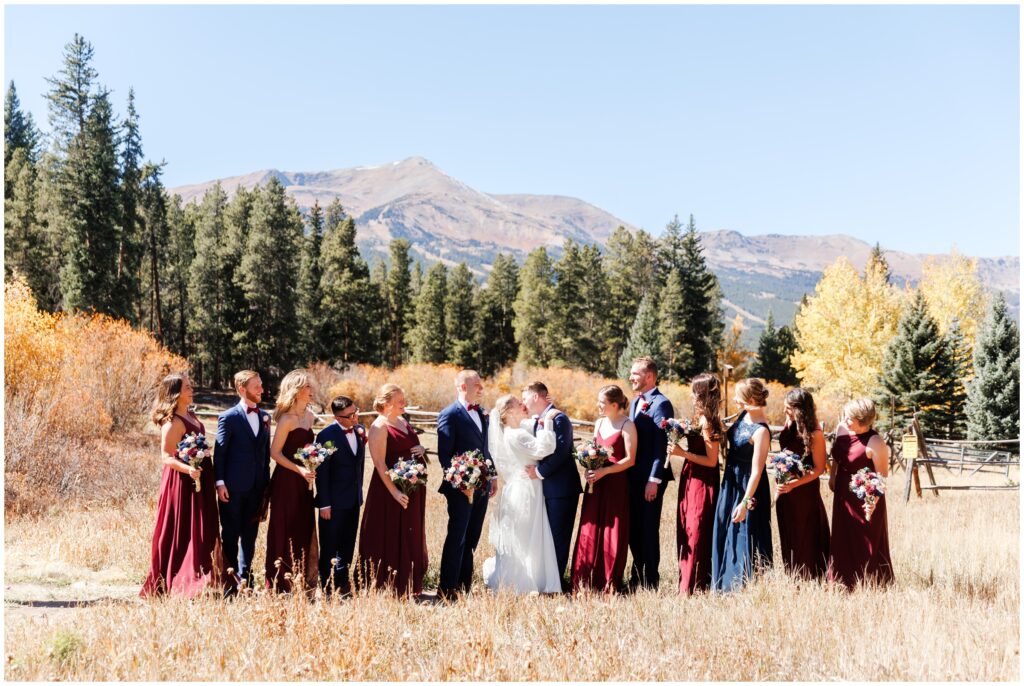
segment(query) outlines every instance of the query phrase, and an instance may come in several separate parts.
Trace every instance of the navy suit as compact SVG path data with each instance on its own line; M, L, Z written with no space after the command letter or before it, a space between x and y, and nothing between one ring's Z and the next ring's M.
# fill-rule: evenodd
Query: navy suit
M251 570L258 527L258 514L270 477L270 416L262 410L258 410L258 432L254 435L243 404L239 403L219 415L213 460L216 480L223 481L228 491L229 502L222 502L218 498L224 568L234 568L239 578L245 578L252 588ZM226 588L229 593L235 589L235 579L229 576L226 580Z
M351 586L349 571L354 554L361 505L363 501L363 487L365 456L365 439L358 424L354 432L357 448L353 454L346 431L336 421L319 432L315 440L322 445L330 441L337 450L316 470L317 508L330 508L330 520L319 517L319 568L321 584L327 589L333 588L344 593L350 592Z
M472 502L462 493L443 479L438 491L446 497L449 518L447 532L441 558L438 591L439 595L450 595L458 591L469 592L473 575L473 556L480 538L489 498L489 489L481 489L475 493ZM477 449L486 457L490 458L488 443L488 417L481 410L475 410L482 428L478 429L465 406L457 400L439 414L437 427L438 443L438 457L443 471L450 467L453 456Z
M564 590L566 588L565 577L579 497L582 492L579 474L574 458L573 431L570 419L563 413L559 412L552 421L556 439L556 446L554 452L538 462L537 470L541 477L546 510L554 544L557 563ZM535 436L538 424L535 420L533 432Z
M671 402L655 388L649 392L650 403L646 410L641 409L639 397L634 399L630 406L630 417L633 417L638 437L635 464L628 472L630 484L630 522L629 545L633 558L629 587L634 590L639 586L656 589L659 583L660 547L659 535L664 494L668 481L674 479L670 468L665 468L665 457L667 449L667 435L658 425L662 419L675 417ZM643 496L650 477L661 479L656 498L650 502Z

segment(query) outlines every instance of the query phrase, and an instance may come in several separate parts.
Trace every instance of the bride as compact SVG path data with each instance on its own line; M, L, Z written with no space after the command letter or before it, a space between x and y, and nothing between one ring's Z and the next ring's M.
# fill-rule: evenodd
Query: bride
M494 591L506 588L518 593L556 593L561 591L561 582L540 480L531 480L525 472L525 466L535 463L554 451L556 442L552 428L539 429L535 438L531 432L533 424L523 403L512 394L500 397L490 415L488 434L489 450L503 484L497 510L490 524L490 541L495 548L496 556L485 560L482 570L485 584Z

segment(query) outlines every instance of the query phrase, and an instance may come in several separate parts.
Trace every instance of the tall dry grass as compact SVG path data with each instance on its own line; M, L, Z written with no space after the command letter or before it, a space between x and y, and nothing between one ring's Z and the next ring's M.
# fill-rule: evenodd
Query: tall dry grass
M368 592L344 602L258 596L227 604L218 598L110 601L78 610L40 624L7 608L5 674L8 679L257 680L911 680L1014 680L1019 676L1018 493L950 492L902 503L903 472L893 477L889 508L890 539L897 580L890 589L862 589L850 595L817 583L795 582L777 568L740 593L679 598L676 593L673 508L678 485L669 485L662 526L662 585L658 592L628 597L515 597L478 591L454 606L428 606ZM124 580L123 598L136 592L146 572L159 466L154 460L149 492L127 501L121 510L72 508L58 516L13 521L6 529L7 584L15 589L43 569L63 583L101 576ZM427 532L430 563L427 580L436 578L447 518L444 499L428 486ZM258 538L256 569L262 570L266 525ZM477 564L493 553L485 529ZM436 485L441 474L436 463L430 466L430 481ZM996 484L1006 478L995 474L976 477ZM939 482L950 483L955 476L939 469Z

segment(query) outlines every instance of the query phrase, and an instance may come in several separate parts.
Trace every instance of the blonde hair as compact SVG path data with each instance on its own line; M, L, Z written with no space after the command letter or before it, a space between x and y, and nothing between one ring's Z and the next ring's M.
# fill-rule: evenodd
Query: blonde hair
M762 380L758 378L747 378L740 381L736 386L737 392L742 401L746 404L754 406L765 407L769 393Z
M496 402L494 411L497 412L502 424L505 425L505 421L514 403L517 399L515 395L511 394L507 394L500 397Z
M176 414L177 406L183 388L186 375L185 373L174 373L168 375L159 383L157 395L151 413L151 419L157 426L161 426Z
M241 370L234 375L234 384L236 391L245 386L251 379L259 376L258 372L246 369L248 370Z
M373 409L380 414L382 414L385 406L389 404L393 398L398 393L404 393L403 389L397 385L392 383L387 383L381 386L373 402Z
M473 377L479 377L479 373L474 370L470 369L463 369L457 373L455 379L455 385L457 389L463 384Z
M312 387L312 383L306 370L302 369L298 369L290 372L282 379L273 415L275 423L285 414L291 410L298 392L305 387Z
M852 399L844 405L843 413L847 418L852 419L870 428L874 423L876 416L876 408L874 402L870 398L864 397Z

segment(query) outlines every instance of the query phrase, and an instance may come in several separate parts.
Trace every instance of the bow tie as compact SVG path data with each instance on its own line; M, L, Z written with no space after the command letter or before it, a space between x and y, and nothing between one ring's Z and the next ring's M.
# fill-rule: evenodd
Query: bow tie
M260 408L253 406L255 407L247 407L247 414L250 413L258 413L259 409Z
M347 429L343 429L343 432L346 434L351 434L355 432L355 427L354 427Z
M534 421L536 421L537 425L540 429L544 427L544 419L540 418L538 418Z
M479 404L471 404L467 406L467 410L470 411L478 411L479 413L480 409L481 409Z

